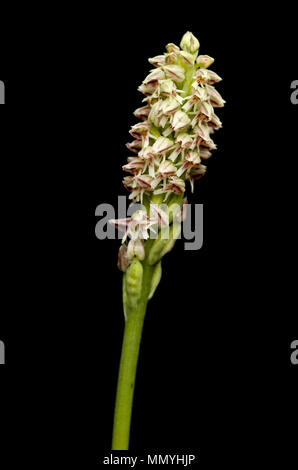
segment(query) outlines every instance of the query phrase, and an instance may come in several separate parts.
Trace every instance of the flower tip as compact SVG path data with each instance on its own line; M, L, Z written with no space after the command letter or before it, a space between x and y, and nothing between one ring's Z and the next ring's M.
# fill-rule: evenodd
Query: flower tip
M193 54L197 52L200 46L198 39L189 31L185 33L180 43L180 47L185 51Z

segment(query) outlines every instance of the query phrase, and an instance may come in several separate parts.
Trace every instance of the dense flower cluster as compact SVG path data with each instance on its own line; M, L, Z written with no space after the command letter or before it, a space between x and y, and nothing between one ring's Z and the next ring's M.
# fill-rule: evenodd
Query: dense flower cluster
M150 203L154 195L161 195L165 203L171 194L183 195L185 191L185 182L189 181L193 192L194 181L202 177L206 171L205 161L211 156L211 151L217 147L210 136L221 127L221 121L215 113L214 108L223 106L225 102L213 86L222 79L208 68L215 60L207 55L198 55L199 41L188 31L183 37L179 47L171 43L166 46L166 53L148 60L155 67L137 89L146 96L142 101L146 104L133 113L141 122L132 126L130 133L134 140L126 145L135 156L128 156L128 163L122 167L129 175L124 177L124 186L130 193L129 198L134 202L143 202L145 196ZM149 219L146 211L138 211L137 216L126 220L128 236L132 231L140 233L138 237L131 237L132 245L125 252L129 259L133 256L144 257L144 251L139 240L146 239L145 233L154 221ZM137 220L141 220L141 227L139 231ZM120 253L125 250L122 246ZM122 221L113 221L118 224Z
M182 194L185 190L185 181L189 179L193 192L193 182L204 175L206 167L202 162L210 157L210 151L216 148L211 136L215 130L221 127L221 123L213 108L224 106L224 101L213 85L221 80L219 76L208 68L214 61L210 56L198 55L199 41L189 32L184 35L179 47L170 43L166 47L167 53L148 60L155 68L149 74L138 89L145 95L146 106L138 109L133 114L142 121L131 127L130 133L134 140L126 146L137 155L128 157L128 163L122 168L132 175L124 177L124 185L131 192L130 197L133 201L141 201L144 193L165 194L165 201L171 192Z

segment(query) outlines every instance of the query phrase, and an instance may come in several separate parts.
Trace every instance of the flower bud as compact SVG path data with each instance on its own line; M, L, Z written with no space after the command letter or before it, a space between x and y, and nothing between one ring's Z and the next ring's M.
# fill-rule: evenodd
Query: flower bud
M176 64L177 62L177 54L173 52L166 54L165 64Z
M191 32L188 32L184 34L180 43L180 47L185 51L192 53L196 53L198 50L200 46L199 42L197 39Z
M149 105L146 105L146 106L138 108L134 111L134 116L141 120L146 120L150 112L150 108L151 109Z
M166 45L166 48L167 52L172 53L170 52L178 53L180 51L179 47L172 43L170 43Z
M194 55L188 52L184 51L180 51L179 55L183 63L188 66L192 66L194 63Z
M123 271L124 272L127 270L131 262L127 254L127 248L125 244L121 245L119 250L118 253L118 263L117 265L119 270Z
M143 82L143 84L146 84L157 81L158 80L164 79L165 77L164 71L160 68L155 68L157 69L153 69L149 75L147 76Z
M160 56L156 56L152 58L150 58L148 59L149 63L155 66L159 67L161 65L165 64L165 55L158 55Z
M137 238L138 239L133 239L129 241L127 248L127 256L129 260L133 259L135 257L139 259L140 260L144 260L145 256L145 252L144 243L143 239Z
M178 65L172 64L168 65L163 66L163 69L167 76L169 78L179 83L183 81L185 78L185 73L183 68Z
M151 109L148 118L148 120L154 124L154 126L159 127L160 123L161 112L160 108L162 104L162 100L158 101L151 106Z
M207 68L214 63L214 59L211 57L207 55L199 55L196 61L196 62L198 66L203 68Z
M126 280L125 284L127 296L127 303L131 308L135 308L141 296L142 289L143 269L142 263L138 259L134 259L129 267L126 272Z
M157 80L149 83L144 84L144 83L138 87L138 91L139 91L145 95L145 96L149 96L154 93L158 85L158 81Z

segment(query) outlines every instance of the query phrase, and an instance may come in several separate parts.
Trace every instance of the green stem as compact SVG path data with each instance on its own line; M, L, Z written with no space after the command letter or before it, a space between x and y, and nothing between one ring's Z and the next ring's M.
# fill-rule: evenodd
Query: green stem
M151 281L154 268L148 265L144 260L143 267L143 271L142 294L136 308L130 310L127 316L124 333L118 380L115 409L112 446L112 450L128 450L133 399L136 373L140 345L144 320L146 312L148 297L151 287Z

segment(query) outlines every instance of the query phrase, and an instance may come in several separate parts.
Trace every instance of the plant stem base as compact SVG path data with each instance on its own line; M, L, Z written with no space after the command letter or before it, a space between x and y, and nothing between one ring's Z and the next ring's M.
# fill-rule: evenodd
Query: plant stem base
M138 358L142 333L148 298L151 288L151 281L154 268L150 266L144 260L143 267L142 295L135 309L130 310L125 323L124 335L121 356L119 371L116 400L114 417L114 421L112 445L112 450L128 450L133 399Z

